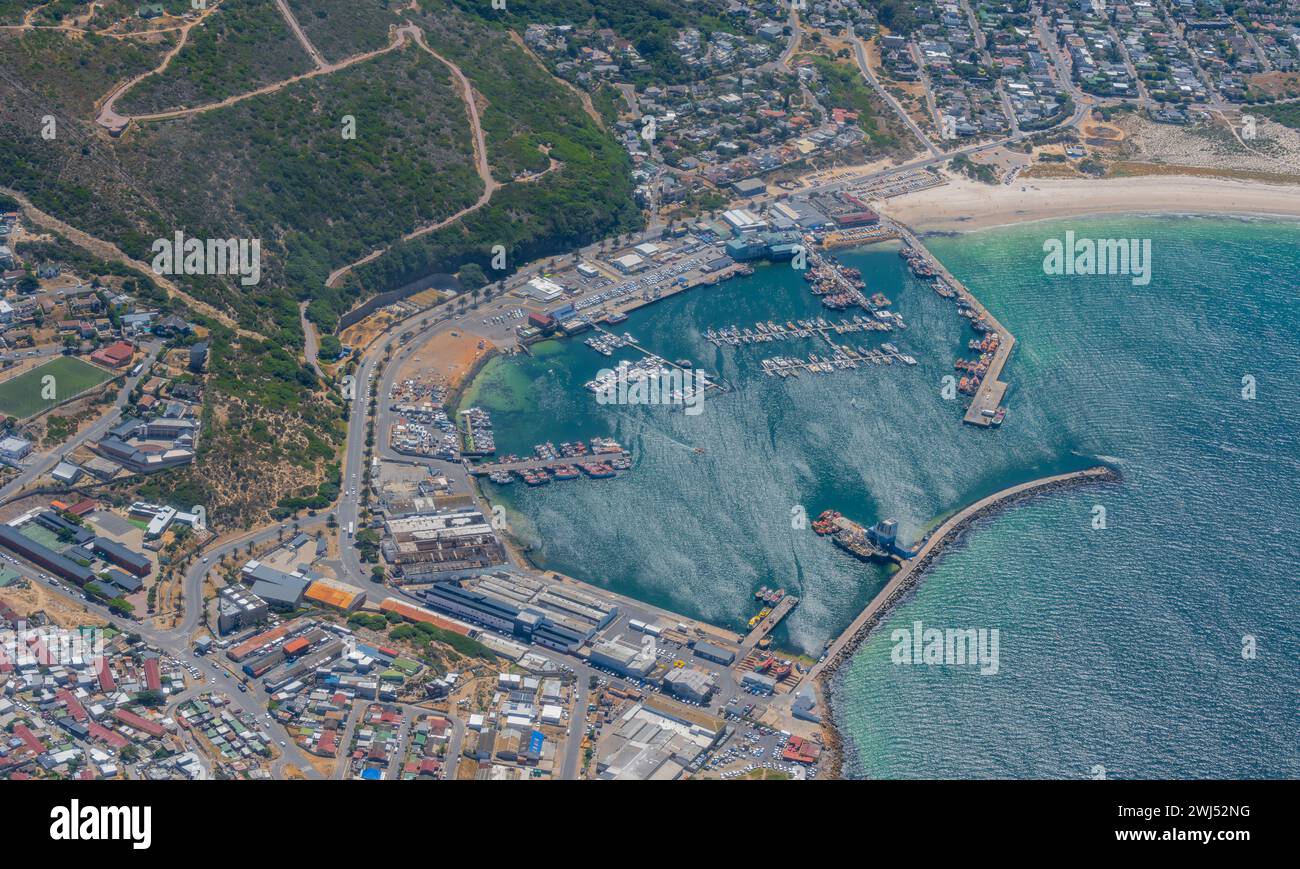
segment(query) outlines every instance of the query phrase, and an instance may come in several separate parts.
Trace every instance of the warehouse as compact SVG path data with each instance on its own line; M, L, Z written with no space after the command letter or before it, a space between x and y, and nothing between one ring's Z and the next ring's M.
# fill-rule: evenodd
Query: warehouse
M0 545L12 550L32 562L63 578L82 586L96 579L95 574L89 569L69 559L26 537L10 526L0 526Z
M568 653L576 651L618 615L618 608L582 591L510 571L499 571L455 583L440 583L424 591L422 596L431 606L541 646Z
M697 704L702 704L706 703L715 686L709 674L695 668L681 668L672 670L664 677L664 685L673 695Z
M251 592L273 608L288 609L295 609L301 604L310 580L297 573L289 574L271 567L256 560L251 560L245 564L241 571L244 582L249 584Z
M125 547L108 538L100 536L93 539L92 546L94 553L106 561L116 565L138 577L148 576L151 571L152 566L148 558Z
M735 653L722 647L703 641L696 640L692 646L695 656L713 662L728 666L735 660Z
M618 640L608 640L594 644L590 653L589 660L593 665L605 668L623 675L643 677L655 666L656 658L652 647L633 646Z

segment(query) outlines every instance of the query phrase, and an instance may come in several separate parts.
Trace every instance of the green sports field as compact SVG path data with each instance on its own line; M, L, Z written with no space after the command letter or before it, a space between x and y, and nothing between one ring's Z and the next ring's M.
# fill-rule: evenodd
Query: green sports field
M19 418L26 418L68 400L86 390L113 378L113 374L74 357L60 356L24 373L0 383L0 413ZM53 398L42 397L50 393L46 385L53 385ZM49 375L55 379L49 384L44 380Z

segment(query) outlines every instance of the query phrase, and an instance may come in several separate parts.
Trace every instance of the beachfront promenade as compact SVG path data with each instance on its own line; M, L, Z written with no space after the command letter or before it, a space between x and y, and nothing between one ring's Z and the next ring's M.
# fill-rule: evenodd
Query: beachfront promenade
M1008 385L999 378L1015 344L1015 338L974 295L969 289L946 268L937 258L933 256L909 227L895 221L894 225L900 237L906 244L923 253L938 275L954 289L999 336L999 342L992 359L963 419L966 424L988 427L993 424L993 415L1002 404Z
M1109 467L1098 466L1089 469L1046 477L1017 485L980 499L950 517L923 543L916 556L905 563L842 634L832 642L825 657L809 671L809 677L814 683L824 674L833 673L850 655L892 604L919 579L952 540L977 518L1026 497L1089 482L1115 481L1119 474Z

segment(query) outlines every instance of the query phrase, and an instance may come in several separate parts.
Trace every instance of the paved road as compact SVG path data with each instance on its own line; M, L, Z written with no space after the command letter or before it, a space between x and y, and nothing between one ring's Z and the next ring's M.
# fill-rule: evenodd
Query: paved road
M566 738L565 753L559 777L564 780L575 780L581 771L581 743L585 734L590 677L595 672L582 664L574 668L576 681L574 689L575 699L572 710L570 724Z
M940 157L941 151L924 133L919 126L893 95L883 87L871 70L867 58L864 41L850 30L849 36L853 43L855 59L860 70L864 77L881 98L887 103L905 124L914 136L931 155Z

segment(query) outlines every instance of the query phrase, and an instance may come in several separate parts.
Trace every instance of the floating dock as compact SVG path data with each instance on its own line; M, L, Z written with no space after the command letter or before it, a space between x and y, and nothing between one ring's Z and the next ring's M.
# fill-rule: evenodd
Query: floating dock
M709 329L704 334L705 339L719 347L726 345L734 346L819 337L834 345L830 336L874 331L885 332L892 331L892 325L860 314L846 320L830 321L820 318L787 322L783 324L772 321L760 322L747 327L731 326L719 330Z
M855 348L846 346L831 345L835 349L832 355L824 358L812 353L807 360L793 357L774 357L762 360L764 374L784 377L797 376L802 373L831 373L838 370L851 370L863 365L889 365L896 361L908 366L917 365L915 357L901 353L892 345L878 349Z

